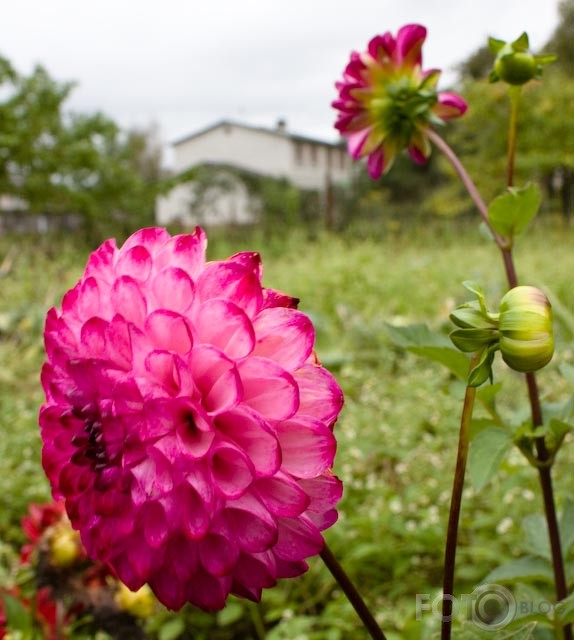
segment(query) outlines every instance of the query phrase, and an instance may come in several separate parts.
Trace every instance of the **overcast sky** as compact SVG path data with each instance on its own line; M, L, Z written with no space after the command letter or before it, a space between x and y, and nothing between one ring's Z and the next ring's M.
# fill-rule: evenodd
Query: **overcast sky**
M352 49L363 49L372 35L395 29L409 22L419 22L429 28L424 53L424 66L444 68L443 86L454 78L453 67L483 43L489 34L502 39L513 39L526 29L534 48L543 45L558 22L558 0L312 0L2 0L0 15L0 50L21 72L29 72L35 63L41 62L56 79L78 81L69 106L80 111L102 110L125 127L157 124L164 143L227 117L262 126L273 126L278 118L285 118L291 131L334 140L332 125L335 116L329 105L334 98L333 82L338 78Z

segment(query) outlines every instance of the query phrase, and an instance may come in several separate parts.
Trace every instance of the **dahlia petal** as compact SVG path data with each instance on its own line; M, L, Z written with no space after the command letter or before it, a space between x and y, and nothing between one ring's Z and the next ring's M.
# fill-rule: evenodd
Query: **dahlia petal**
M332 472L329 471L316 478L310 479L305 479L298 482L301 487L310 498L309 511L316 513L321 513L332 509L341 499L343 490L342 483Z
M199 543L198 549L200 562L207 572L215 576L223 576L229 574L236 564L239 553L237 546L231 538L231 534L226 536L220 533L208 533Z
M174 610L180 610L188 600L186 581L175 580L170 574L164 571L158 571L149 581L150 586L160 602L169 609ZM122 576L119 577L133 590L137 590L137 588L133 588L129 583L125 582ZM177 562L181 562L179 559Z
M321 551L324 545L323 537L315 525L309 520L302 515L297 518L278 518L278 531L279 533L277 543L274 547L274 553L279 557L288 561L296 561L316 555Z
M247 456L238 448L228 443L221 443L213 449L212 454L211 465L214 481L221 492L224 496L231 499L235 499L242 496L253 480L254 476L254 472L253 467Z
M290 374L274 362L265 358L251 357L238 364L243 388L243 402L267 419L281 420L291 417L297 410L299 406L299 395L297 385Z
M238 306L227 300L213 298L203 303L199 309L195 326L198 336L198 342L210 344L220 349L229 358L237 359L245 357L251 352L255 343L255 337L254 330L248 317Z
M372 179L378 179L382 174L385 168L385 157L384 152L382 147L379 147L368 156L367 165L367 169L369 174Z
M114 557L110 563L110 566L113 567L114 572L121 581L133 591L139 590L145 583L146 579L141 577L134 569L126 553L122 552Z
M427 162L427 156L425 156L424 152L418 147L414 145L408 146L408 152L411 158L416 164L423 165Z
M189 352L193 344L191 332L187 322L184 317L172 311L161 309L153 312L148 316L145 322L145 330L153 345L158 349L170 351L181 354L185 354Z
M347 136L347 145L348 151L352 158L356 160L363 156L363 149L370 135L372 130L370 127L359 131L354 131Z
M203 397L203 404L207 412L216 414L222 412L227 411L235 406L241 398L242 392L241 381L235 363L215 347L204 345L200 345L192 350L190 366L194 380Z
M138 529L143 531L145 542L154 550L160 547L166 541L169 532L165 512L163 506L158 502L147 502L139 509L138 516Z
M151 257L147 249L142 246L134 246L126 251L124 246L119 253L118 259L115 268L116 276L128 276L136 280L145 281L148 277L151 271L152 261Z
M214 611L223 609L225 606L226 598L231 586L231 577L217 577L199 569L188 585L187 596L191 603L205 611Z
M299 298L292 297L280 291L271 289L263 288L263 299L262 310L269 308L276 307L297 308L300 301Z
M302 416L281 422L276 426L282 454L282 469L300 478L311 478L320 474L333 465L336 448L336 441L331 431L323 422Z
M258 280L261 280L263 270L260 253L256 252L240 252L231 256L227 261L242 265L246 270L254 274Z
M74 304L75 310L80 318L83 320L87 320L99 314L100 310L100 293L99 286L95 278L89 277L83 281L79 287L77 300Z
M200 459L204 457L210 449L214 438L214 433L204 432L185 423L180 423L175 432L164 436L156 442L154 446L161 451L164 456L173 464L179 463L185 458Z
M276 574L278 578L292 578L297 577L304 573L308 570L308 565L304 560L292 561L285 560L274 554L276 562Z
M153 277L152 288L158 307L179 313L184 314L189 310L192 305L195 298L195 286L187 272L180 268L171 266L167 266L160 271Z
M227 507L224 511L226 521L231 530L235 532L237 542L242 550L246 552L260 552L265 551L276 544L278 534L276 520L256 498L249 494L245 494L239 499L228 503Z
M229 412L218 415L216 423L219 432L229 438L242 448L252 462L257 477L271 476L277 472L281 463L279 444L276 435L258 413L245 406L239 406Z
M308 507L310 500L307 495L294 480L291 480L285 473L271 478L264 478L259 480L254 484L254 488L261 500L269 510L272 513L277 516L290 517L295 517L301 514Z
M296 310L277 307L261 311L253 322L253 328L257 337L257 341L252 355L268 358L276 362L288 371L293 371L299 368L306 361L312 350L315 338L313 325L306 315Z
M343 405L343 394L334 377L323 367L312 364L306 364L295 373L294 377L299 387L300 401L298 416L304 415L313 417L330 425L335 421Z
M433 111L440 119L447 121L462 116L467 110L468 106L465 100L460 96L458 94L446 92L438 93L438 103L434 106Z
M128 276L122 276L115 281L111 290L111 304L117 313L121 314L125 320L134 324L138 327L143 326L145 319L147 308L146 301L136 281L132 278Z
M338 519L338 513L336 509L331 509L327 511L322 513L307 512L306 515L313 524L321 531L328 529L336 523Z
M159 252L156 258L158 269L168 265L179 268L185 272L193 279L198 275L205 265L205 255L207 244L207 239L202 229L197 227L193 234L178 235L171 238L164 246L163 250Z
M137 485L141 488L148 499L154 500L171 491L173 487L173 479L171 470L171 466L163 455L155 449L151 449L149 453L149 457L131 469L132 473Z
M152 256L172 238L165 229L156 227L151 227L149 228L144 228L137 231L128 237L122 246L121 252L127 252L134 247L141 246L145 247Z
M130 333L128 325L124 318L120 315L116 314L109 323L107 336L108 340L108 352L110 360L119 366L123 368L129 369L131 365L133 356Z
M160 384L167 393L173 396L179 392L180 387L175 364L175 359L173 354L167 351L155 350L148 354L145 361L146 370L158 384ZM152 391L147 386L145 389L150 396Z
M97 317L93 317L83 324L81 331L81 349L84 356L90 358L105 358L108 350L107 343L107 336L109 323L102 319Z
M382 61L386 59L391 58L394 52L396 44L394 39L391 34L387 32L383 35L378 35L371 39L367 48L368 52L374 60Z
M118 250L114 239L109 239L102 244L98 249L91 254L86 266L85 277L95 276L109 283L113 280L113 264L115 256Z
M260 600L262 588L269 588L275 586L276 582L275 574L276 570L276 563L273 555L267 552L259 554L251 554L249 555L241 552L233 570L233 580L232 589L234 593L252 600L256 602Z
M197 291L201 300L205 301L214 298L223 298L232 302L244 310L249 317L253 317L260 309L262 302L262 290L258 274L236 261L209 262L199 276L197 283Z
M210 520L203 501L197 491L190 487L181 486L178 491L178 496L180 499L177 509L178 518L181 523L181 529L184 535L192 540L198 540L203 538L209 527Z
M395 55L396 62L409 66L420 65L422 61L422 46L426 38L426 28L420 25L410 24L402 27L397 33Z

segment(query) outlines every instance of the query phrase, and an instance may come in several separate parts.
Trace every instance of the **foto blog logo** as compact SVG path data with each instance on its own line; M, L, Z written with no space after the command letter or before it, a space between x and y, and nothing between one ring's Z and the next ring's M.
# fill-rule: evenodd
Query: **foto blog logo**
M469 620L480 629L490 631L502 629L512 622L516 617L532 613L549 614L552 609L552 604L544 599L538 602L524 601L518 601L508 589L501 585L493 584L484 584L474 589L472 593L446 597L452 604L452 614L446 618L442 616L443 598L441 593L431 600L430 594L416 594L416 619L420 620L426 615L430 615L442 621L450 619L454 620L459 618Z

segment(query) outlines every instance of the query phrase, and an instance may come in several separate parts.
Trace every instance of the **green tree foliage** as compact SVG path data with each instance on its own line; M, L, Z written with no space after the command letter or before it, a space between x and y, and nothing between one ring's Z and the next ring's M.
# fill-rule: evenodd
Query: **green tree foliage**
M544 48L546 52L557 54L558 58L557 65L566 72L570 72L574 71L574 0L563 0L560 5L560 22L549 41Z
M142 131L122 132L113 121L101 113L85 115L67 112L65 105L74 83L61 83L51 78L45 69L38 65L28 77L17 73L7 59L0 57L0 87L3 97L0 101L0 193L18 197L25 203L29 212L51 215L76 214L83 218L87 232L95 240L111 232L124 232L152 222L160 175L160 152L151 135Z

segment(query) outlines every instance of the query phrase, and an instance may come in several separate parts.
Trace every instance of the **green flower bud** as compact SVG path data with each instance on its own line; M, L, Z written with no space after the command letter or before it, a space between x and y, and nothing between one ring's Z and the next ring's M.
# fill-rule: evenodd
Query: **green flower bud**
M503 81L513 85L522 85L535 78L538 74L538 67L534 55L529 52L514 52L507 55L497 58L494 65L494 70L497 76Z
M529 40L527 34L523 33L520 37L513 42L506 42L493 38L489 38L489 48L496 57L493 70L490 75L491 83L501 80L513 86L520 86L532 80L541 78L543 66L552 62L557 58L553 55L535 56L529 49Z
M503 359L512 369L522 372L532 372L545 366L552 358L554 350L554 343L551 306L545 294L540 290L531 286L520 286L510 290L501 300L499 318L499 346Z

